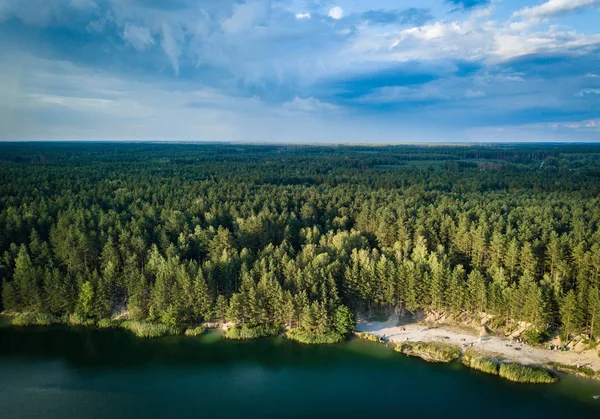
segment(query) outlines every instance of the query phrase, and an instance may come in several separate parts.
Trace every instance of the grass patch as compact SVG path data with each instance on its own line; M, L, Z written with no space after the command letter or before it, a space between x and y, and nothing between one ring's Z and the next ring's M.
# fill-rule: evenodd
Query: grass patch
M198 327L189 328L185 330L185 336L199 336L203 334L206 330L207 329L203 326L196 326Z
M225 338L229 339L240 340L247 340L260 338L274 336L278 335L280 331L280 326L276 325L264 325L251 327L246 325L240 326L234 326L229 328L225 333Z
M501 363L499 367L499 376L511 381L521 383L554 383L558 381L558 378L545 369L540 367L519 364L517 363Z
M586 367L579 367L572 365L563 364L558 362L548 362L547 365L553 369L560 372L581 376L586 378L591 379L596 377L596 372L592 368Z
M344 336L336 332L327 332L322 334L318 334L306 332L300 329L292 329L286 333L286 337L290 339L301 343L308 344L332 344L339 343L344 341Z
M98 328L103 328L101 329L110 328L116 328L120 326L121 322L120 321L108 318L105 318L98 320L97 325Z
M468 367L488 374L497 375L499 374L499 362L497 359L483 355L474 354L470 353L466 353L463 355L462 362L463 364Z
M55 324L63 323L63 319L59 317L50 314L40 313L33 313L28 312L24 313L20 313L11 319L11 325L22 327L23 326L47 326Z
M459 358L461 354L460 347L451 344L438 342L406 342L397 345L395 348L396 351L410 356L417 356L429 362L440 362L447 363L455 360Z
M359 339L366 340L372 342L383 343L384 341L382 338L375 335L369 333L355 332L355 336L359 338Z
M76 326L85 326L87 327L96 325L96 322L92 319L86 318L77 314L70 314L67 318L67 322L69 325Z
M137 321L129 320L122 323L121 327L130 331L138 337L143 338L153 338L172 335L176 335L180 333L180 330L165 325L160 323L156 323Z

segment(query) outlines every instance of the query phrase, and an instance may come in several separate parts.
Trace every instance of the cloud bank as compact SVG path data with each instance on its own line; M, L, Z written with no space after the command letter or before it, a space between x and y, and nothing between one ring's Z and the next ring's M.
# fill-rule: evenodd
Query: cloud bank
M0 139L104 139L374 142L542 140L579 141L600 141L597 122L600 118L600 59L600 0L559 0L511 2L495 0L433 0L401 2L403 8L389 9L390 1L312 0L30 0L0 0L0 89Z

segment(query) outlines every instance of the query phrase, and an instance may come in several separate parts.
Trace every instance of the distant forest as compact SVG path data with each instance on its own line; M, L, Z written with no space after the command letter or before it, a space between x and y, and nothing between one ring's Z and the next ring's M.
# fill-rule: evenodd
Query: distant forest
M84 319L102 319L127 310L129 318L172 326L200 324L207 321L228 321L247 328L285 326L314 336L341 331L340 322L347 310L366 313L394 309L436 311L461 315L490 313L498 327L520 321L531 324L529 338L539 341L549 331L600 337L600 145L351 146L117 143L0 143L0 261L1 309L8 313L45 313L56 316L75 315Z

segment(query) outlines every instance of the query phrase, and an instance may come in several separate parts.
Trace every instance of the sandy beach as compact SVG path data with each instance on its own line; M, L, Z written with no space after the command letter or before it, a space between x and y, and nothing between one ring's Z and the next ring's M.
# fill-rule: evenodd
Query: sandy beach
M581 351L571 350L565 352L548 350L540 347L534 347L515 341L511 341L495 336L482 336L445 325L431 327L415 322L401 322L398 315L393 315L385 322L359 319L356 328L358 332L366 332L396 343L407 341L439 341L457 345L464 349L472 349L485 352L500 354L508 359L526 364L543 364L549 362L558 362L569 365L589 367L600 371L600 358L596 352L592 350Z

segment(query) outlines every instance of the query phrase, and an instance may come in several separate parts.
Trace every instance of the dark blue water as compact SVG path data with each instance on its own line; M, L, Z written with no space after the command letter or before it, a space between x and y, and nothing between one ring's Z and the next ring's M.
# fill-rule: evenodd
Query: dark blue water
M555 418L600 417L600 400L594 400L591 395L600 394L600 383L565 376L557 385L530 385L514 384L464 368L460 365L430 365L418 359L405 357L382 345L359 341L331 346L304 346L280 338L248 342L225 341L215 334L197 338L181 337L141 340L122 330L56 328L0 328L0 418L83 418L234 417L239 418L294 417L414 417Z

